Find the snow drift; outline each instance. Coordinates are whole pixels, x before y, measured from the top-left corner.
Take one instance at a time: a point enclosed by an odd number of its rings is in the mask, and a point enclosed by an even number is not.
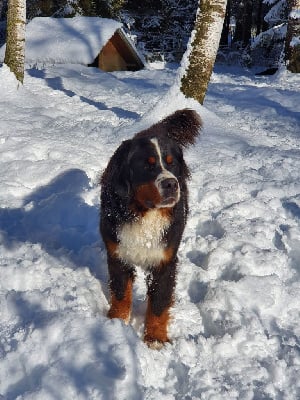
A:
[[[204,108],[184,99],[172,85],[177,72],[171,69],[107,74],[100,71],[79,66],[61,66],[41,70],[27,69],[24,87],[18,90],[8,68],[0,67],[0,86],[6,90],[1,98],[0,143],[1,182],[0,189],[0,266],[1,270],[0,293],[0,397],[7,400],[85,399],[178,399],[297,399],[300,395],[299,293],[300,289],[300,167],[299,122],[300,108],[299,77],[282,72],[273,77],[255,78],[245,71],[217,70],[213,74]],[[194,147],[188,151],[186,158],[192,171],[190,186],[190,215],[179,253],[178,280],[170,334],[172,342],[159,351],[149,350],[142,340],[145,290],[144,274],[138,274],[135,291],[134,318],[127,327],[121,321],[106,319],[108,290],[104,247],[98,232],[99,194],[99,176],[109,158],[121,141],[175,110],[184,107],[197,108],[204,121],[204,132]]]

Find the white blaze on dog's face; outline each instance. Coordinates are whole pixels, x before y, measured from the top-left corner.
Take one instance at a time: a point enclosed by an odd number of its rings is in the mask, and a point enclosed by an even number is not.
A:
[[[180,190],[178,181],[174,174],[165,168],[163,161],[160,147],[157,138],[150,139],[156,150],[158,158],[158,162],[160,166],[162,171],[157,177],[154,183],[163,201],[155,207],[157,208],[166,207],[172,207],[179,201],[180,195]],[[167,155],[165,162],[173,163],[173,159],[172,155]]]
[[[180,186],[178,177],[182,175],[182,152],[179,146],[171,140],[153,138],[148,139],[142,138],[136,140],[133,152],[129,155],[130,175],[130,180],[129,184],[133,191],[135,201],[142,206],[143,209],[164,208],[173,208],[180,199]]]

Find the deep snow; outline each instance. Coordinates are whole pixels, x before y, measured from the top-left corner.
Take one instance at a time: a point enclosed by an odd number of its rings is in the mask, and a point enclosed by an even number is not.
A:
[[[26,44],[25,55],[26,63],[33,66],[37,65],[72,64],[80,64],[87,65],[93,63],[100,51],[114,34],[116,30],[122,27],[121,23],[110,19],[94,17],[87,17],[79,16],[72,18],[35,17],[26,26]],[[0,49],[0,62],[4,62],[6,45],[4,44]]]
[[[1,166],[0,205],[0,275],[0,398],[5,400],[92,399],[115,400],[198,399],[300,399],[300,299],[300,77],[281,71],[274,76],[258,78],[248,71],[215,68],[204,107],[183,98],[173,84],[177,69],[150,69],[137,72],[104,73],[92,68],[65,65],[41,70],[27,69],[24,87],[16,88],[16,82],[5,66],[0,67],[0,160]],[[173,341],[160,351],[149,350],[142,341],[145,289],[144,276],[139,274],[136,282],[133,318],[130,326],[105,317],[108,307],[106,260],[103,244],[98,232],[99,196],[99,177],[109,158],[121,141],[177,109],[187,106],[198,109],[204,121],[204,130],[196,145],[185,154],[193,174],[190,184],[190,215],[179,253],[178,278],[170,335]]]

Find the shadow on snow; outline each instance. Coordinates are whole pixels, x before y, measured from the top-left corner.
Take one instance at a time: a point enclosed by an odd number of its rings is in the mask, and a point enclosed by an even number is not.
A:
[[[127,334],[120,339],[126,348],[126,359],[121,358],[115,343],[114,330],[124,328],[120,321],[113,322],[102,318],[84,318],[80,323],[66,309],[65,330],[70,332],[71,337],[60,337],[55,347],[46,341],[43,346],[49,345],[47,352],[50,363],[37,359],[31,367],[23,348],[18,349],[22,342],[28,341],[33,331],[41,331],[42,338],[50,324],[55,326],[60,311],[46,311],[41,304],[30,301],[25,292],[12,290],[7,293],[6,300],[13,307],[18,318],[16,324],[11,325],[9,334],[5,338],[6,347],[0,343],[0,359],[9,353],[19,351],[21,367],[26,373],[7,388],[4,399],[12,400],[26,392],[35,392],[41,388],[53,399],[61,399],[62,383],[49,378],[53,375],[63,377],[72,389],[85,398],[89,398],[91,388],[105,398],[116,398],[117,383],[122,382],[129,370],[130,375],[134,376],[137,363],[135,349],[136,334],[129,327]],[[87,205],[81,194],[90,189],[90,182],[85,172],[79,169],[71,169],[59,175],[48,184],[39,188],[25,198],[22,207],[13,209],[0,209],[0,230],[5,248],[14,248],[16,244],[28,242],[38,244],[50,255],[57,258],[65,257],[76,268],[87,267],[94,276],[102,281],[107,281],[106,267],[101,256],[102,243],[98,230],[99,212],[98,207]],[[140,400],[142,396],[138,385],[134,384],[134,393],[133,400]],[[81,361],[77,364],[76,359],[86,348],[89,355]],[[78,323],[85,326],[84,330],[76,334],[74,339],[71,332],[76,332]],[[23,336],[22,340],[15,340],[20,331]],[[70,345],[70,351],[66,352]],[[132,360],[128,360],[128,355]]]
[[[0,230],[4,236],[4,245],[8,248],[13,247],[15,242],[30,242],[39,245],[52,256],[59,257],[65,256],[77,267],[88,267],[91,273],[99,279],[103,279],[106,273],[100,270],[100,237],[98,229],[99,211],[97,207],[88,205],[81,196],[84,192],[90,189],[89,180],[85,172],[79,169],[71,169],[59,175],[48,184],[39,188],[25,198],[22,207],[13,209],[6,208],[0,210]]]
[[[118,350],[118,346],[111,339],[114,327],[109,323],[98,322],[89,328],[86,337],[81,337],[71,341],[60,348],[60,344],[51,347],[49,357],[50,362],[46,364],[41,361],[31,368],[27,365],[25,356],[20,358],[20,363],[26,372],[24,376],[8,387],[4,396],[5,400],[13,400],[27,392],[37,393],[43,387],[43,396],[58,400],[65,396],[71,395],[80,398],[89,399],[92,393],[106,399],[118,399],[118,385],[126,384],[126,375],[134,377],[132,381],[127,383],[131,387],[127,388],[131,400],[140,400],[144,399],[141,389],[135,379],[137,375],[137,362],[134,343],[136,339],[133,333],[126,335],[127,345],[126,356],[125,360]]]
[[[99,110],[105,110],[113,112],[118,118],[131,119],[135,120],[139,118],[139,114],[128,110],[124,110],[123,108],[119,107],[108,107],[105,103],[93,100],[81,95],[78,95],[81,101],[85,103],[93,106]],[[65,88],[61,77],[47,78],[44,71],[31,69],[27,72],[33,77],[42,79],[47,82],[48,86],[54,90],[57,90],[62,92],[69,97],[73,97],[78,94],[70,90]]]

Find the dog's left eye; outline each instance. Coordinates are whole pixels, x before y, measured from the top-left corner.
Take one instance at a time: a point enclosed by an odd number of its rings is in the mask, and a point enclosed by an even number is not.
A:
[[[166,163],[170,165],[171,164],[173,163],[173,159],[172,155],[167,155],[166,158]]]

